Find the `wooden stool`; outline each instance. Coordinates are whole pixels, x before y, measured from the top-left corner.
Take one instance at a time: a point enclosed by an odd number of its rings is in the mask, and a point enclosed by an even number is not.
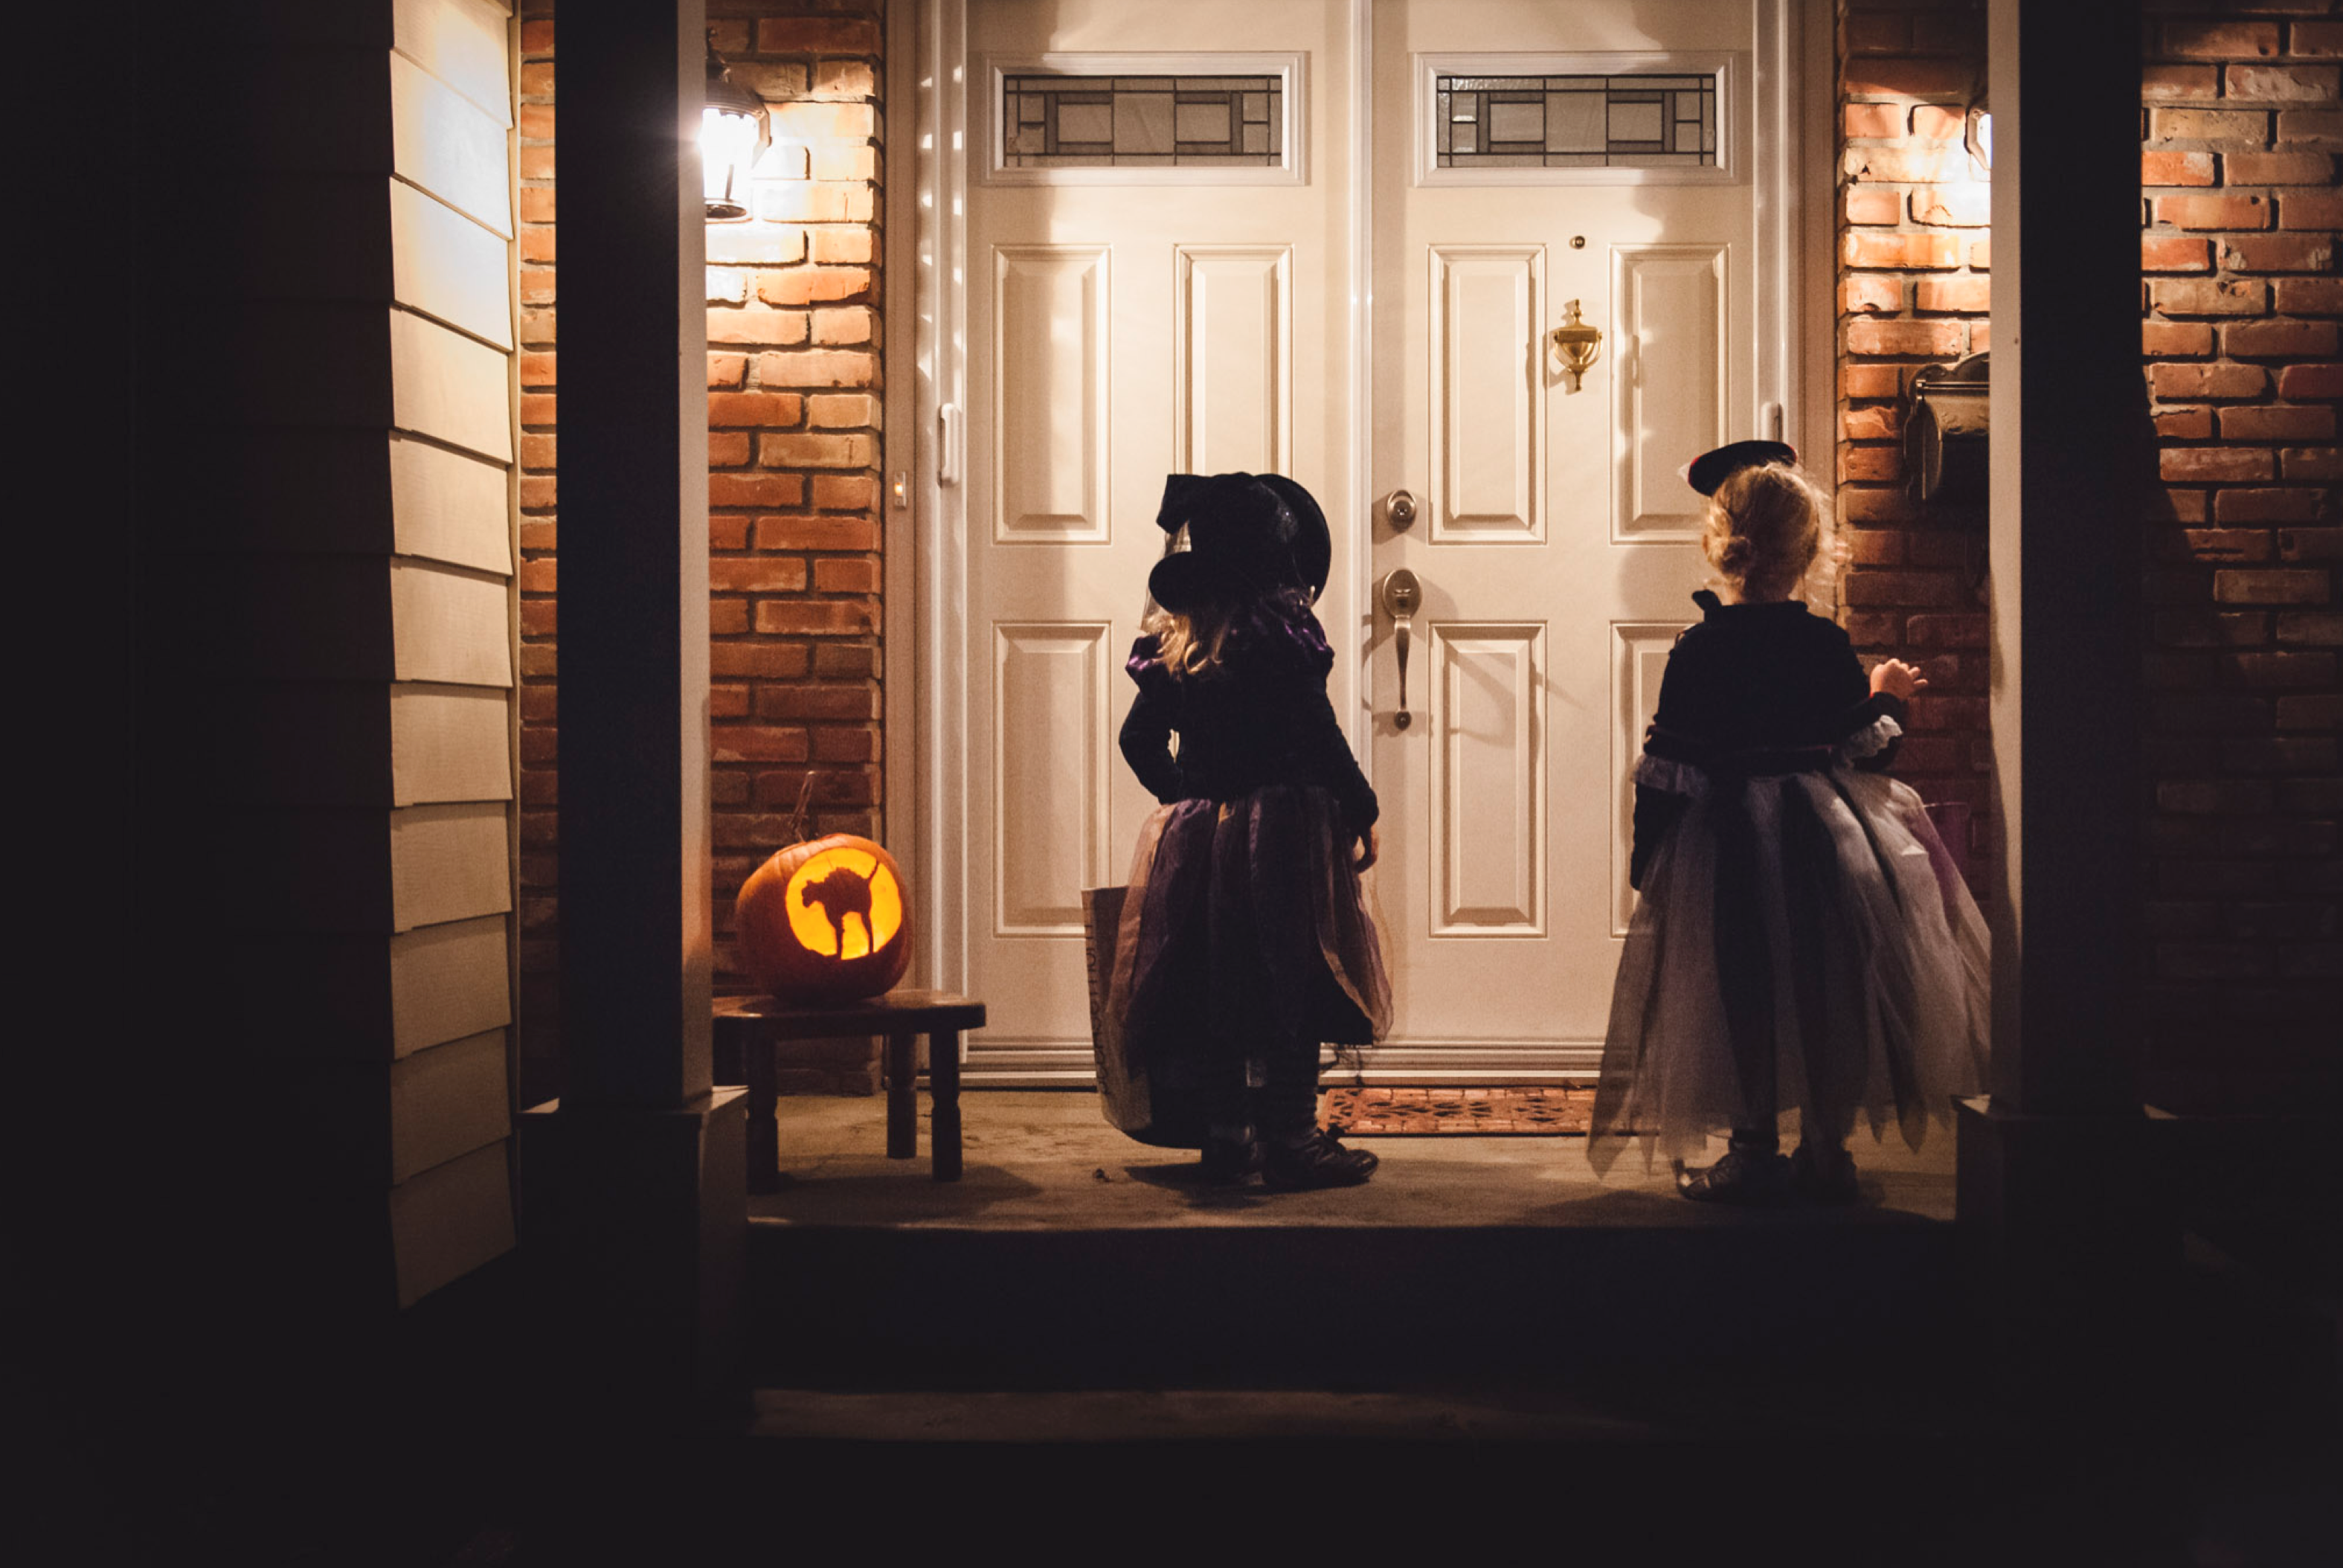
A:
[[[950,993],[901,988],[877,998],[824,1007],[796,1006],[768,997],[719,997],[713,1006],[714,1043],[719,1070],[735,1062],[749,1088],[747,1150],[749,1190],[767,1192],[779,1185],[775,1047],[784,1040],[880,1036],[885,1040],[889,1158],[911,1159],[916,1154],[916,1039],[928,1036],[933,1122],[930,1149],[934,1180],[958,1181],[962,1170],[960,1105],[960,1036],[987,1021],[984,1003]]]

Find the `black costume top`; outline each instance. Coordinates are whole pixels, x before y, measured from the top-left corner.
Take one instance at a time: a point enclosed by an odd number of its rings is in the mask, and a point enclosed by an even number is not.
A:
[[[1704,618],[1681,634],[1669,656],[1654,719],[1645,733],[1645,755],[1697,768],[1713,778],[1827,769],[1835,759],[1835,747],[1884,717],[1903,722],[1906,704],[1890,693],[1874,694],[1845,630],[1796,601],[1727,605],[1704,589],[1694,595]],[[1684,806],[1684,797],[1641,784],[1637,785],[1630,884],[1639,887],[1651,856]],[[1855,764],[1874,770],[1887,767],[1896,749],[1894,741]]]
[[[1271,785],[1320,786],[1331,791],[1345,832],[1363,836],[1379,815],[1376,797],[1356,764],[1324,690],[1334,656],[1318,623],[1299,592],[1279,596],[1240,616],[1229,630],[1216,668],[1176,676],[1161,662],[1158,638],[1144,635],[1135,641],[1125,668],[1141,689],[1120,732],[1120,749],[1139,779],[1163,804],[1183,799],[1231,800]],[[1176,759],[1168,745],[1173,731],[1182,738]]]

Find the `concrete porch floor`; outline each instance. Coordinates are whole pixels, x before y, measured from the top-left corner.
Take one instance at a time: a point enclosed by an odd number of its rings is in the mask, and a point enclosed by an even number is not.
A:
[[[1862,1177],[1865,1202],[1851,1210],[1734,1211],[1679,1200],[1664,1161],[1648,1171],[1632,1151],[1603,1179],[1589,1166],[1585,1137],[1437,1135],[1348,1139],[1382,1155],[1383,1166],[1365,1187],[1318,1192],[1212,1191],[1195,1183],[1193,1152],[1141,1145],[1105,1124],[1094,1092],[978,1090],[963,1094],[965,1177],[956,1184],[929,1180],[930,1103],[921,1096],[919,1156],[910,1161],[886,1159],[883,1097],[784,1097],[779,1103],[781,1191],[750,1197],[752,1223],[784,1225],[873,1224],[999,1231],[1066,1231],[1220,1227],[1241,1216],[1248,1226],[1388,1228],[1556,1226],[1845,1226],[1952,1219],[1954,1142],[1950,1125],[1936,1126],[1917,1152],[1894,1134],[1879,1144],[1860,1134],[1852,1146]]]

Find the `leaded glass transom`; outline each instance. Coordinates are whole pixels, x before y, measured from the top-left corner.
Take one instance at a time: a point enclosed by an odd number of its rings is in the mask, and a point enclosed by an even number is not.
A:
[[[1713,75],[1436,75],[1436,165],[1442,168],[1715,166],[1717,161],[1717,84]]]
[[[1011,72],[1003,75],[1000,104],[1002,168],[1277,166],[1283,161],[1284,81],[1281,75],[1086,75]]]

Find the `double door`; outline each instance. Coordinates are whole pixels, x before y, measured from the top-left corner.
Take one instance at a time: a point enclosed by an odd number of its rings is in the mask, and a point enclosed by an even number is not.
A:
[[[1720,441],[1773,431],[1762,387],[1750,69],[1757,6],[1745,3],[1537,5],[1522,0],[1192,0],[1178,7],[979,0],[966,7],[965,446],[950,642],[929,657],[957,665],[963,695],[930,784],[951,796],[945,981],[986,997],[993,1024],[970,1042],[973,1081],[1050,1081],[1087,1077],[1089,1027],[1080,890],[1122,880],[1147,798],[1119,759],[1114,737],[1132,689],[1121,670],[1163,538],[1153,523],[1164,473],[1279,470],[1317,495],[1333,529],[1333,572],[1319,609],[1339,655],[1330,691],[1383,802],[1383,862],[1372,878],[1398,996],[1394,1031],[1370,1070],[1393,1079],[1536,1081],[1594,1067],[1625,918],[1629,773],[1666,652],[1702,578],[1696,502],[1677,471]]]

